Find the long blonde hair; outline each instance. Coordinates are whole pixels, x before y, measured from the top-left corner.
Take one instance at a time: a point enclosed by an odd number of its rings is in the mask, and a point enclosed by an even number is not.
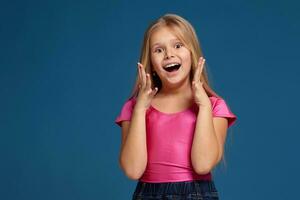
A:
[[[163,27],[167,27],[174,32],[174,33],[184,44],[191,52],[191,57],[192,69],[190,75],[190,81],[192,81],[193,74],[199,60],[200,56],[204,56],[203,55],[195,30],[189,22],[183,18],[175,14],[165,14],[150,24],[145,32],[140,56],[140,62],[145,68],[146,73],[149,73],[152,83],[152,89],[156,87],[160,90],[161,88],[161,82],[157,74],[154,78],[151,64],[150,53],[150,38],[153,32],[157,29]],[[200,79],[202,83],[203,81],[203,86],[208,96],[213,96],[221,98],[210,86],[207,73],[206,65],[205,63]],[[137,97],[139,90],[138,83],[139,85],[139,81],[138,70],[137,73],[136,80],[133,88],[131,92],[130,98]]]
[[[181,17],[175,14],[165,14],[150,24],[145,32],[140,56],[140,62],[145,68],[146,73],[149,73],[152,83],[152,90],[157,86],[159,91],[161,88],[161,82],[157,74],[154,78],[151,64],[150,53],[150,38],[153,32],[159,28],[166,27],[173,31],[175,35],[179,38],[190,51],[191,53],[191,58],[192,68],[190,74],[190,82],[194,74],[194,71],[197,66],[200,56],[204,57],[195,31],[192,25],[188,21]],[[209,97],[212,96],[224,99],[214,91],[210,85],[207,72],[207,64],[204,64],[200,79],[206,92]],[[138,86],[139,82],[138,69],[135,83],[130,95],[129,99],[137,97],[139,90]],[[225,155],[225,148],[222,159],[226,166]]]

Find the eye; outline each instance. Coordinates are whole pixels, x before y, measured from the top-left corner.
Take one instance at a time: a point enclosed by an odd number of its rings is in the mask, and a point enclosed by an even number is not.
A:
[[[162,48],[157,48],[153,51],[158,53],[162,52]]]
[[[178,43],[174,46],[177,48],[179,48],[183,46],[183,44],[182,43]]]

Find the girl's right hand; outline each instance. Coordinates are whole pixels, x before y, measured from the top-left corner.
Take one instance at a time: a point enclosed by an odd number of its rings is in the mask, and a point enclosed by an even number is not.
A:
[[[145,110],[151,105],[151,102],[153,98],[156,94],[158,90],[158,88],[152,89],[152,84],[150,76],[148,73],[146,74],[144,67],[141,63],[138,63],[139,80],[138,84],[139,88],[136,105],[137,106],[142,109],[146,109]]]

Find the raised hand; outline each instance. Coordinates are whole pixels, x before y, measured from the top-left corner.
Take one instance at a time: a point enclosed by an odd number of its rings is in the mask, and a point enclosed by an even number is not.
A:
[[[210,100],[205,91],[203,87],[203,83],[200,80],[201,74],[203,70],[204,62],[205,64],[205,59],[202,57],[200,57],[197,67],[196,67],[192,83],[192,87],[193,95],[195,103],[199,106],[211,106],[211,104]]]
[[[158,90],[158,88],[152,89],[152,84],[150,76],[148,73],[146,74],[144,66],[140,63],[138,63],[139,81],[139,85],[138,83],[139,89],[139,91],[137,99],[137,103],[136,105],[141,107],[143,109],[147,109],[151,104],[151,102],[153,98],[156,94]]]

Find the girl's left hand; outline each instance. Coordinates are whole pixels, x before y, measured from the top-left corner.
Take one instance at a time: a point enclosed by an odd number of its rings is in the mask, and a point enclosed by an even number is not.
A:
[[[211,107],[211,103],[209,97],[208,97],[206,92],[203,87],[203,83],[200,80],[201,75],[205,61],[206,60],[202,57],[200,57],[197,67],[196,67],[192,83],[192,87],[193,95],[195,103],[199,106]]]

